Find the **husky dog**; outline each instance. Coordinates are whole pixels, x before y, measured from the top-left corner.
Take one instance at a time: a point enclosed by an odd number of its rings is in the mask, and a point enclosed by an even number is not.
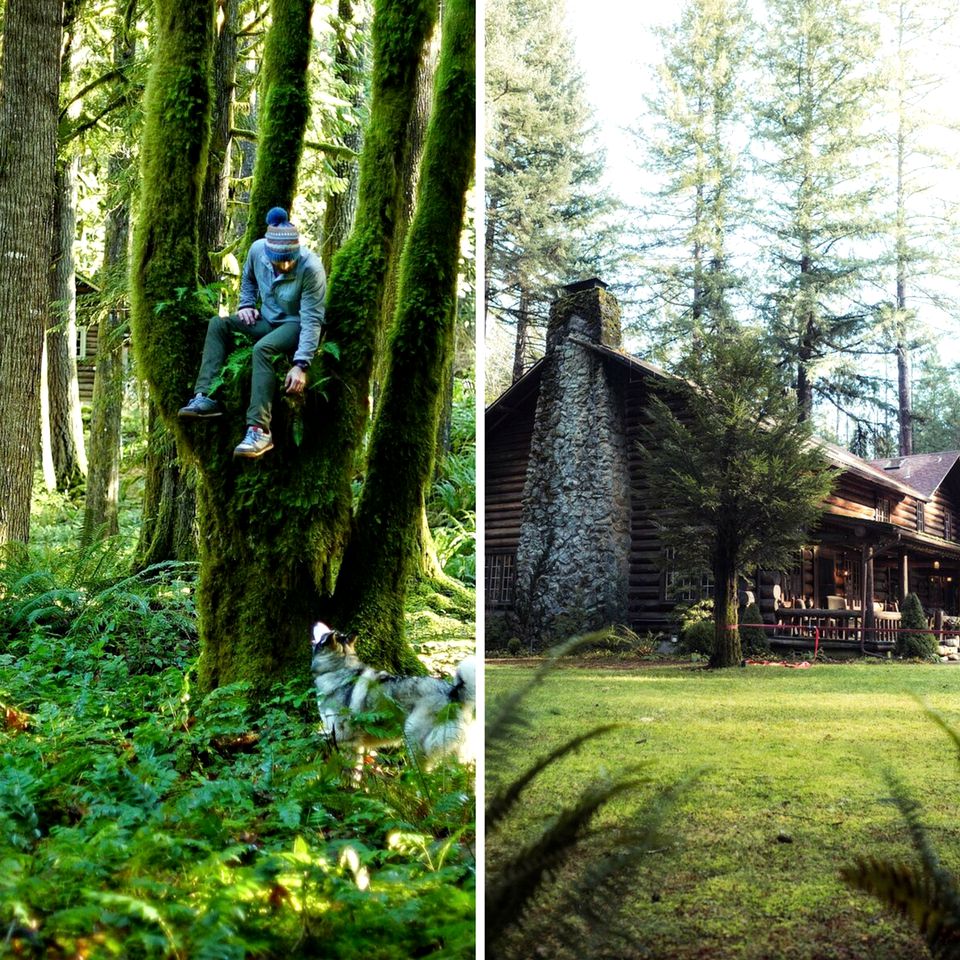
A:
[[[456,754],[463,760],[472,759],[472,732],[475,710],[475,659],[471,656],[459,663],[453,683],[439,678],[414,676],[398,677],[365,665],[356,656],[352,639],[318,621],[312,629],[312,666],[324,735],[337,745],[353,744],[362,750],[400,741],[400,735],[380,736],[362,729],[353,721],[357,714],[379,710],[394,703],[404,715],[403,736],[413,750],[430,762],[445,754]]]

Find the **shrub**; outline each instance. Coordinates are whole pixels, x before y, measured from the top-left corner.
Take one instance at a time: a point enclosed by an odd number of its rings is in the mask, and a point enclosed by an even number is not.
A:
[[[699,620],[690,624],[681,632],[680,643],[681,651],[687,653],[694,653],[710,657],[713,651],[715,635],[715,622],[711,620]]]
[[[712,621],[714,615],[713,600],[708,598],[699,601],[689,606],[679,603],[673,612],[678,621],[681,635],[690,625],[707,620]]]
[[[896,651],[899,657],[929,659],[936,658],[937,643],[933,634],[925,632],[921,633],[898,633]],[[901,613],[901,630],[906,631],[925,631],[928,625],[920,600],[916,593],[910,593],[904,601]]]
[[[770,648],[766,631],[759,627],[751,627],[747,626],[740,628],[741,643],[744,654],[751,655],[766,654],[770,652]],[[753,602],[747,606],[743,614],[743,622],[747,624],[758,624],[763,622],[762,615],[757,603]]]

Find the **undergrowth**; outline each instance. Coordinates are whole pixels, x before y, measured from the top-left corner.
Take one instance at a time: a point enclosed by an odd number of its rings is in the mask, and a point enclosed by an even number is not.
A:
[[[63,554],[59,566],[32,569],[9,558],[0,570],[0,956],[95,958],[234,958],[470,956],[474,945],[474,812],[471,771],[453,763],[427,772],[400,753],[383,753],[355,786],[352,758],[329,752],[319,738],[309,678],[276,690],[251,721],[243,686],[224,687],[198,703],[191,682],[196,647],[191,566],[161,565],[132,578],[111,567],[109,548]]]

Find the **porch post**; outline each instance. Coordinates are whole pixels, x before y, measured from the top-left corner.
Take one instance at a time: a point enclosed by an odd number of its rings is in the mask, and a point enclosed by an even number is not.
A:
[[[898,599],[901,606],[909,592],[909,567],[908,554],[905,550],[901,550],[899,557],[899,595]]]
[[[863,614],[862,622],[863,626],[861,645],[861,651],[863,651],[868,637],[875,636],[874,630],[876,622],[873,603],[874,587],[874,574],[873,547],[864,545],[864,601],[862,610]]]

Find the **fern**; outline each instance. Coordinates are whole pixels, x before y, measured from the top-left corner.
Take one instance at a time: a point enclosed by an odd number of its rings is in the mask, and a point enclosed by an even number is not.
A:
[[[658,841],[660,825],[684,784],[651,799],[632,829],[618,833],[614,844],[609,844],[609,836],[592,832],[592,823],[604,806],[619,796],[640,789],[647,781],[629,768],[612,780],[588,786],[573,804],[536,830],[534,836],[495,865],[488,866],[486,894],[486,940],[488,957],[529,956],[538,930],[565,927],[566,940],[580,957],[611,950],[613,942],[624,935],[615,921],[613,905],[623,898],[611,895],[611,885],[628,883],[631,872],[637,870]],[[569,641],[553,649],[532,677],[492,710],[487,728],[487,770],[497,770],[507,758],[516,735],[532,722],[524,703],[532,691],[556,665],[560,657],[585,644],[596,642],[602,634],[592,634]],[[485,819],[488,838],[496,845],[496,837],[517,807],[525,790],[544,772],[573,751],[620,725],[599,725],[562,744],[529,765],[510,782],[495,790],[487,805]],[[602,911],[605,922],[590,931],[581,921]]]

